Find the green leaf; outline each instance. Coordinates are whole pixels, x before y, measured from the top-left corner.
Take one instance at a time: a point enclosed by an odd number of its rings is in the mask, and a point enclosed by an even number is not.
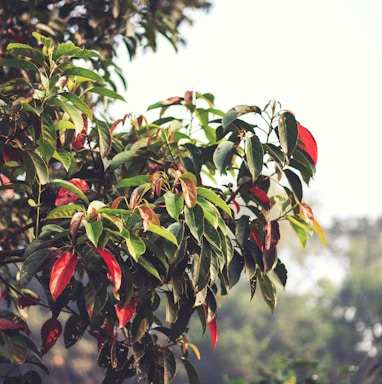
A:
[[[121,165],[131,160],[136,153],[136,150],[125,150],[127,151],[120,152],[115,155],[112,159],[109,165],[110,170],[112,171],[114,170]]]
[[[293,156],[290,160],[290,166],[300,171],[302,177],[305,183],[308,185],[310,180],[312,179],[315,173],[316,169],[314,164],[297,146],[293,152]]]
[[[181,357],[180,359],[184,365],[184,366],[186,370],[189,382],[189,384],[201,384],[200,379],[196,370],[192,364],[184,357]]]
[[[32,253],[27,257],[22,265],[20,273],[20,282],[21,286],[25,287],[31,280],[39,268],[44,262],[48,256],[50,254],[51,250],[47,248],[41,248]]]
[[[61,92],[60,96],[70,102],[79,110],[85,114],[89,119],[93,119],[93,114],[91,110],[87,104],[80,98],[74,94],[69,92]]]
[[[148,231],[152,232],[168,240],[175,245],[178,246],[178,243],[176,237],[169,231],[163,227],[154,224],[150,224],[148,228]]]
[[[28,45],[20,43],[12,43],[8,44],[7,49],[11,51],[17,55],[21,55],[30,58],[36,62],[41,66],[43,66],[45,59],[43,54],[39,50],[35,49]]]
[[[126,242],[129,252],[134,259],[134,260],[138,262],[141,255],[145,252],[146,248],[146,246],[143,240],[139,237],[134,234],[127,231],[125,232],[124,230],[123,234],[125,237]]]
[[[249,226],[249,216],[246,215],[242,215],[237,221],[236,225],[235,230],[236,239],[241,248],[244,248],[248,240],[249,234],[250,233]]]
[[[157,278],[160,281],[162,281],[159,274],[157,270],[152,263],[143,256],[141,255],[138,260],[138,263],[148,272],[153,276]]]
[[[93,81],[97,82],[104,83],[104,80],[100,75],[93,71],[85,68],[77,67],[71,67],[73,68],[66,69],[63,73],[64,76],[77,76],[76,82],[78,83],[84,81]]]
[[[8,351],[8,356],[10,364],[23,365],[27,358],[27,345],[25,337],[21,335],[17,335],[8,336],[4,334],[2,336]]]
[[[272,272],[275,277],[280,284],[285,288],[287,281],[287,270],[284,264],[279,260],[278,260],[276,266]]]
[[[255,106],[242,105],[238,105],[228,111],[224,116],[222,120],[222,125],[224,130],[225,130],[239,117],[245,114],[253,112],[253,113],[257,114],[261,114],[261,110],[259,107]]]
[[[100,153],[102,158],[105,158],[109,153],[111,149],[112,142],[111,131],[110,133],[110,128],[105,122],[101,121],[97,121],[97,128],[99,140],[98,145],[99,143]]]
[[[305,248],[308,238],[308,234],[312,232],[312,228],[305,221],[297,220],[295,217],[291,216],[287,216],[287,220],[290,222],[291,226],[296,233],[299,241],[302,247]]]
[[[164,378],[164,384],[170,384],[173,380],[175,376],[176,372],[176,362],[174,354],[169,348],[162,348],[164,369],[164,375],[163,380]]]
[[[55,99],[50,99],[49,102],[53,105],[60,107],[61,109],[65,111],[72,121],[75,127],[75,131],[76,135],[80,134],[82,131],[84,127],[84,123],[80,112],[75,106],[64,101],[59,98],[53,98]]]
[[[293,191],[296,199],[297,201],[302,202],[303,196],[303,190],[301,181],[297,174],[296,174],[292,171],[289,169],[285,169],[284,172]]]
[[[6,59],[0,61],[0,67],[17,68],[25,70],[30,70],[36,73],[40,72],[39,71],[38,67],[30,61],[22,59]]]
[[[174,302],[174,296],[173,292],[169,291],[165,291],[166,297],[166,322],[173,323],[175,323],[176,319],[177,319],[178,315],[179,306]]]
[[[76,168],[76,161],[73,155],[69,152],[65,150],[59,148],[54,152],[52,157],[60,162],[68,173],[69,177],[73,174]]]
[[[82,51],[82,49],[74,45],[74,44],[70,42],[68,43],[63,43],[59,44],[56,50],[53,54],[53,59],[56,60],[61,57],[63,56],[68,57],[76,56],[78,53]]]
[[[252,184],[260,175],[262,170],[263,164],[263,158],[264,154],[263,152],[263,148],[259,139],[257,135],[253,135],[249,137],[247,134],[246,149],[246,156],[248,167],[252,177]]]
[[[44,122],[41,126],[41,136],[37,141],[38,147],[38,151],[41,155],[45,162],[48,163],[52,156],[57,146],[56,141],[57,141],[56,134],[53,124],[48,124]]]
[[[94,93],[99,95],[102,96],[107,97],[125,102],[126,101],[123,96],[122,96],[116,92],[113,91],[109,89],[101,87],[93,87],[86,90],[84,91],[87,92]]]
[[[42,43],[45,47],[50,48],[52,45],[52,39],[45,36],[37,32],[32,32],[32,36],[38,41]]]
[[[272,312],[273,312],[276,306],[277,300],[276,288],[274,284],[267,275],[263,275],[258,279],[258,283],[259,283],[262,295],[267,305],[268,305]]]
[[[88,272],[90,281],[85,290],[85,304],[87,312],[90,318],[96,318],[100,313],[104,307],[106,303],[107,299],[107,287],[108,285],[106,279],[103,275],[91,273]]]
[[[86,328],[87,324],[82,317],[76,314],[72,314],[67,320],[65,324],[63,337],[64,336],[65,347],[68,348],[74,345],[82,336]]]
[[[272,157],[274,160],[282,164],[284,164],[285,160],[285,156],[281,149],[277,146],[273,144],[269,143],[264,143],[263,146],[264,152],[268,152]]]
[[[233,152],[234,143],[231,141],[222,141],[217,147],[214,152],[213,156],[213,160],[214,164],[220,173],[223,173],[226,169],[230,163],[232,158]]]
[[[54,179],[50,181],[51,184],[56,185],[62,188],[64,188],[73,193],[80,199],[89,204],[89,201],[85,194],[79,188],[73,184],[65,180],[58,179]]]
[[[136,176],[123,179],[119,182],[117,183],[116,188],[126,188],[134,186],[138,186],[142,184],[150,183],[151,181],[151,176],[149,175],[138,175],[140,176]]]
[[[207,220],[205,220],[204,225],[204,230],[203,235],[210,245],[216,248],[220,249],[222,245],[219,233]]]
[[[209,281],[210,277],[210,270],[212,259],[212,253],[211,248],[207,242],[204,242],[201,249],[200,255],[196,254],[194,256],[193,264],[192,269],[193,281],[196,291],[199,291],[206,287]]]
[[[298,129],[296,120],[294,115],[291,112],[287,111],[282,113],[279,117],[278,124],[278,133],[281,146],[285,154],[289,157],[293,152],[297,144],[298,138]]]
[[[49,212],[45,218],[45,220],[55,219],[72,218],[75,213],[79,211],[84,212],[85,208],[81,205],[77,204],[72,204],[68,205],[59,206],[49,211]]]
[[[44,185],[48,183],[49,179],[49,173],[47,164],[44,161],[38,154],[30,151],[26,151],[27,156],[29,157],[35,169],[37,177],[38,177],[40,184]]]
[[[94,246],[97,247],[98,245],[99,239],[101,235],[103,230],[103,226],[101,221],[96,220],[92,222],[90,222],[86,220],[82,220],[82,222],[85,228],[87,236]]]
[[[183,194],[175,194],[170,191],[169,191],[164,194],[164,198],[167,212],[174,220],[178,220],[179,216],[183,209],[184,203],[184,198]]]
[[[200,196],[198,196],[196,202],[203,209],[204,217],[215,229],[218,227],[219,223],[219,213],[213,208],[213,204],[204,198]]]
[[[223,211],[231,217],[232,217],[232,213],[230,208],[223,199],[219,197],[216,193],[209,189],[202,187],[197,187],[197,195],[202,197],[206,199],[212,203]]]
[[[204,223],[203,210],[197,205],[196,205],[191,209],[186,206],[184,207],[185,221],[190,231],[194,238],[200,242],[201,242],[202,237],[204,229]]]

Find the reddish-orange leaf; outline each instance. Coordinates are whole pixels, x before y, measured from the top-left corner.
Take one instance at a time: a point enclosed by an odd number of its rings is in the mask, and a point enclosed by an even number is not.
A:
[[[60,206],[68,204],[72,202],[75,202],[78,198],[78,196],[65,188],[60,188],[56,198],[55,203],[56,206]],[[74,185],[78,188],[84,193],[88,191],[89,187],[86,181],[82,179],[76,178],[67,181]]]
[[[76,212],[73,216],[70,223],[69,231],[72,238],[73,239],[76,237],[78,230],[82,221],[82,219],[85,214],[85,212]]]
[[[305,203],[302,203],[300,206],[301,211],[303,214],[305,218],[305,221],[312,227],[313,227],[315,220],[313,211],[309,205]]]
[[[187,103],[192,103],[193,99],[193,91],[186,91],[184,97],[184,101]]]
[[[196,203],[197,195],[197,191],[195,183],[189,178],[181,178],[180,181],[184,196],[184,200],[188,208],[193,208]]]
[[[179,96],[175,96],[167,99],[163,101],[162,100],[162,105],[167,106],[174,104],[177,104],[184,100],[184,98]]]
[[[56,301],[61,294],[69,283],[77,266],[78,258],[76,254],[68,251],[61,253],[58,258],[55,262],[52,268],[49,286],[53,301]]]
[[[213,319],[208,323],[210,331],[211,336],[212,348],[213,349],[215,348],[217,343],[218,337],[218,329],[217,316],[215,315]]]
[[[143,220],[143,226],[145,231],[148,229],[151,224],[158,225],[160,225],[160,221],[159,218],[155,212],[147,205],[147,206],[138,207],[138,209]]]
[[[103,259],[109,270],[114,284],[114,295],[116,295],[119,290],[121,286],[122,276],[122,274],[120,266],[112,253],[107,249],[102,249],[99,247],[96,248],[97,251]]]
[[[62,331],[62,327],[60,322],[56,319],[51,318],[53,319],[48,319],[43,325],[41,329],[41,337],[42,341],[41,354],[44,355],[53,347],[56,342]]]
[[[259,188],[255,187],[250,187],[249,190],[255,197],[256,199],[264,209],[269,210],[270,208],[270,201],[268,196],[265,191]]]
[[[300,124],[298,124],[298,145],[300,149],[307,153],[315,165],[317,164],[318,155],[318,151],[317,144],[315,139],[309,130]]]
[[[115,306],[116,314],[119,321],[119,328],[121,328],[125,326],[131,319],[136,312],[136,302],[134,298],[131,298],[131,299],[127,305],[125,304],[125,300],[120,300]]]
[[[265,250],[267,256],[269,256],[274,248],[276,247],[280,239],[279,225],[278,221],[273,220],[275,221],[268,220],[265,227],[266,231],[265,242],[264,250]]]
[[[117,197],[116,197],[113,201],[111,205],[111,208],[114,209],[118,208],[119,205],[122,200],[125,199],[125,196],[119,196]]]

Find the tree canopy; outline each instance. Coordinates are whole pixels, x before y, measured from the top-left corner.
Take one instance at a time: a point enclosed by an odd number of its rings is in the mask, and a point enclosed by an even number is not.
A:
[[[217,314],[220,300],[246,273],[251,298],[259,288],[265,301],[273,312],[277,301],[276,284],[286,287],[287,270],[277,253],[281,220],[289,221],[303,247],[314,230],[324,242],[323,232],[304,198],[304,188],[314,176],[317,159],[317,145],[310,131],[300,124],[292,112],[273,100],[261,108],[255,105],[237,105],[225,113],[215,107],[213,94],[192,91],[151,104],[149,110],[158,110],[158,118],[149,122],[145,116],[128,114],[109,122],[100,111],[99,101],[122,99],[106,74],[112,63],[114,38],[121,36],[134,54],[138,43],[154,47],[153,30],[165,34],[175,44],[179,23],[186,19],[185,8],[207,6],[206,2],[140,2],[136,1],[74,2],[18,1],[3,7],[3,17],[15,26],[26,20],[25,28],[9,27],[3,37],[2,80],[0,86],[0,194],[0,277],[3,303],[8,307],[0,309],[0,341],[4,347],[1,358],[5,368],[5,382],[39,382],[41,371],[22,369],[30,364],[48,372],[42,360],[62,335],[68,349],[86,334],[93,338],[98,353],[97,364],[105,369],[105,383],[118,383],[135,376],[149,383],[170,383],[175,377],[177,364],[183,364],[191,383],[200,383],[197,372],[189,360],[189,352],[199,355],[198,347],[188,338],[189,321],[194,315],[198,317],[203,331],[210,330],[213,349],[218,341]],[[33,341],[25,314],[32,304],[46,309],[50,316],[41,326],[41,348]],[[109,30],[97,24],[102,9],[102,20],[115,19]],[[134,36],[125,36],[129,22],[138,24]]]

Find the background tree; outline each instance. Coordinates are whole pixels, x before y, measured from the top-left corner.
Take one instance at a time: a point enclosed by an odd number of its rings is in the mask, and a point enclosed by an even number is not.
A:
[[[159,110],[158,119],[149,123],[144,116],[123,116],[112,123],[101,117],[96,107],[99,99],[124,99],[107,85],[111,78],[101,75],[102,69],[114,65],[96,50],[79,47],[71,41],[56,43],[51,37],[33,31],[32,36],[38,43],[9,42],[6,56],[0,63],[4,76],[0,86],[1,98],[0,137],[1,210],[0,243],[2,298],[8,308],[0,310],[0,331],[5,382],[40,382],[40,371],[23,369],[25,365],[32,364],[44,370],[42,358],[55,345],[62,332],[66,348],[72,347],[85,333],[94,339],[98,353],[97,364],[105,369],[105,382],[120,382],[135,375],[149,383],[170,382],[175,378],[177,360],[182,363],[191,383],[199,383],[198,374],[189,359],[190,351],[199,356],[198,348],[188,339],[190,317],[197,314],[204,333],[209,328],[213,348],[217,341],[217,314],[219,298],[240,280],[243,270],[247,274],[251,297],[259,287],[266,304],[274,311],[277,297],[275,282],[285,286],[287,278],[286,267],[278,257],[277,248],[280,238],[279,221],[289,221],[303,246],[314,229],[323,241],[325,236],[303,197],[303,186],[314,176],[317,159],[317,146],[311,133],[299,123],[292,112],[285,110],[275,101],[263,107],[240,105],[225,113],[215,108],[213,95],[188,91],[184,94],[151,105],[148,109]],[[30,337],[30,329],[25,319],[25,307],[37,305],[48,310],[50,317],[41,325],[41,348]],[[158,12],[159,3],[131,3],[143,7],[142,14]],[[81,7],[68,12],[69,18],[83,12]],[[70,3],[87,8],[93,3]],[[27,3],[38,10],[43,3]],[[106,1],[103,9],[108,12],[111,5]],[[81,31],[73,26],[69,33]]]
[[[249,296],[244,282],[237,284],[226,299],[219,313],[219,348],[212,353],[208,339],[200,339],[197,325],[191,327],[191,337],[198,344],[203,360],[195,363],[202,379],[213,383],[222,383],[226,374],[226,383],[282,383],[289,376],[295,376],[300,383],[313,374],[317,383],[379,383],[381,379],[380,361],[381,331],[380,279],[381,273],[380,255],[381,251],[381,220],[366,219],[338,220],[325,229],[328,244],[324,253],[317,239],[313,238],[304,251],[304,258],[301,262],[299,280],[308,282],[309,290],[302,289],[303,285],[287,289],[278,302],[277,316],[272,315],[261,300],[256,300],[249,306]],[[323,268],[326,275],[311,285],[311,270],[313,261]],[[282,252],[298,258],[295,241],[287,241],[282,244]],[[338,273],[346,271],[341,279],[332,280]]]
[[[163,36],[175,49],[185,41],[180,32],[180,27],[185,23],[193,23],[188,12],[196,10],[209,10],[211,2],[204,0],[178,0],[174,1],[158,0],[104,0],[100,1],[82,0],[59,1],[51,0],[18,0],[12,1],[0,0],[0,54],[3,58],[8,55],[7,46],[10,42],[14,42],[27,44],[35,48],[39,44],[32,36],[32,32],[38,32],[59,42],[69,41],[80,47],[97,51],[105,60],[98,60],[98,56],[89,57],[95,69],[99,68],[103,71],[102,75],[113,87],[112,73],[117,73],[124,84],[126,80],[112,59],[117,55],[117,47],[125,46],[131,58],[135,56],[139,47],[156,51],[158,35]],[[15,76],[15,68],[8,75]],[[8,74],[2,72],[2,77]]]

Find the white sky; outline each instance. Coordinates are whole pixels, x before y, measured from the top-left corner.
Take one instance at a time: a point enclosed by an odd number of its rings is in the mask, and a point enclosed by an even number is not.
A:
[[[323,224],[335,217],[341,218],[367,216],[377,217],[382,215],[381,183],[380,179],[382,126],[379,115],[382,109],[382,0],[214,0],[214,6],[208,14],[200,12],[190,14],[195,20],[193,27],[184,29],[184,35],[188,43],[176,53],[166,41],[161,42],[158,52],[141,54],[131,63],[121,57],[128,84],[126,95],[128,103],[120,112],[144,113],[148,105],[171,96],[182,95],[188,89],[215,94],[216,108],[226,110],[238,104],[253,104],[262,107],[271,99],[277,99],[286,108],[294,111],[298,120],[312,131],[318,143],[319,155],[316,178],[305,195],[318,204],[315,208],[317,218]]]

